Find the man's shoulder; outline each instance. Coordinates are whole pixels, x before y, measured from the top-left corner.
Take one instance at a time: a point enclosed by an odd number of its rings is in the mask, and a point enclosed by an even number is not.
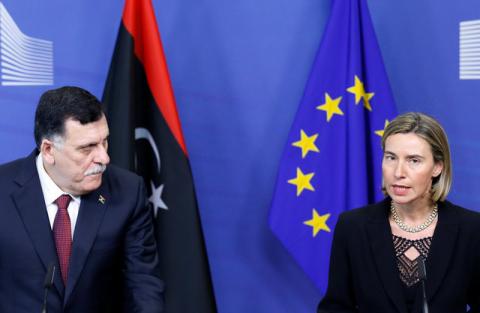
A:
[[[134,177],[138,178],[139,176],[135,173],[131,171],[118,166],[113,164],[109,164],[108,166],[107,164],[107,169],[105,173],[106,173],[114,177],[116,176],[121,177],[133,178]]]
[[[109,202],[111,207],[115,207],[118,212],[127,212],[124,210],[130,211],[145,207],[147,193],[146,190],[143,178],[128,170],[119,167],[115,165],[109,164],[103,175],[102,184],[100,188],[100,192],[105,191],[105,196],[110,199]]]
[[[28,162],[34,162],[34,156],[32,160],[32,155],[28,155],[30,156],[23,157],[6,163],[0,164],[0,179],[10,178],[14,177],[18,175],[24,170],[25,166]]]
[[[112,164],[109,164],[104,174],[104,179],[108,183],[114,188],[122,187],[122,188],[130,188],[134,187],[138,188],[138,185],[142,183],[143,179],[135,173],[117,166]]]
[[[22,165],[25,160],[25,158],[21,158],[1,164],[0,165],[0,172],[2,173],[6,173],[14,171],[18,171],[18,170]]]

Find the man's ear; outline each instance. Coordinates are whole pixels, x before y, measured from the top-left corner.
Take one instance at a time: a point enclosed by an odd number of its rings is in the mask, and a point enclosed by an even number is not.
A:
[[[40,150],[40,152],[44,161],[48,164],[52,165],[55,163],[54,150],[55,149],[53,141],[51,141],[47,139],[43,139],[41,143]]]

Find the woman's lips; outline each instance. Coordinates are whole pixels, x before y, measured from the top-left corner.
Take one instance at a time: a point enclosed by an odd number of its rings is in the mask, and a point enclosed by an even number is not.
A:
[[[410,188],[411,187],[400,185],[392,185],[392,188],[394,195],[399,196],[403,196],[407,194]]]

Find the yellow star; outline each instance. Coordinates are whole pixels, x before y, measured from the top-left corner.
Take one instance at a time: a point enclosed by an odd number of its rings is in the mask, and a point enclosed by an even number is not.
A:
[[[358,104],[361,99],[363,98],[363,103],[366,109],[370,111],[372,111],[371,105],[370,105],[369,101],[374,95],[374,93],[366,93],[364,86],[360,79],[355,75],[355,85],[347,89],[347,91],[355,95],[355,104]]]
[[[293,146],[301,148],[302,152],[302,158],[306,158],[305,157],[309,151],[318,152],[320,152],[318,148],[315,144],[315,140],[317,139],[318,135],[319,134],[315,134],[311,136],[307,136],[303,129],[301,131],[301,138],[300,140],[293,143],[292,142],[292,146]]]
[[[344,114],[339,107],[342,98],[341,96],[335,99],[331,99],[330,95],[327,93],[325,93],[325,103],[321,105],[316,107],[318,110],[322,110],[326,112],[327,112],[327,121],[328,123],[334,114],[342,115]]]
[[[312,219],[305,221],[304,224],[312,227],[313,237],[317,235],[320,230],[323,230],[327,232],[331,232],[330,228],[328,227],[327,223],[326,223],[331,214],[329,213],[323,215],[319,215],[315,209],[312,209]]]
[[[296,192],[297,197],[301,194],[304,189],[311,190],[309,191],[314,191],[314,189],[310,182],[311,178],[312,179],[314,175],[313,171],[312,173],[304,174],[301,170],[301,169],[297,167],[296,172],[296,177],[287,181],[291,184],[297,186],[297,194]]]
[[[379,130],[375,131],[375,135],[376,134],[381,137],[383,137],[384,131],[387,126],[388,126],[389,122],[389,121],[387,118],[385,121],[384,129]]]

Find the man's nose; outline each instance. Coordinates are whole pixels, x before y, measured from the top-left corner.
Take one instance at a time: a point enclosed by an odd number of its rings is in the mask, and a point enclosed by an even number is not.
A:
[[[110,162],[110,158],[107,151],[107,148],[102,145],[98,145],[100,146],[98,147],[94,161],[96,163],[98,163],[106,165]]]

